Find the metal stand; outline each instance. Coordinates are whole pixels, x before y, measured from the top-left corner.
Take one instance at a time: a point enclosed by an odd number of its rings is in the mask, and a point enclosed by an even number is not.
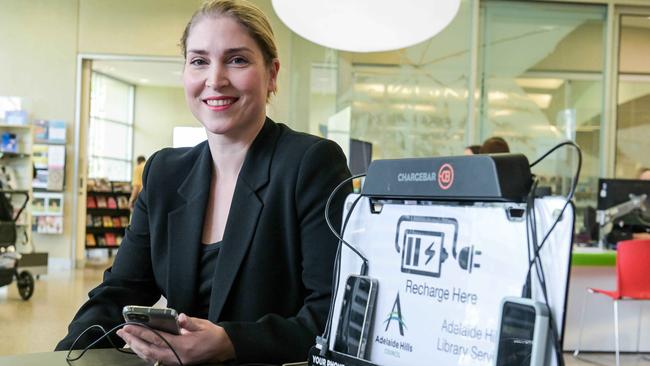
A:
[[[636,209],[640,209],[642,211],[646,211],[646,202],[647,194],[637,195],[630,194],[630,200],[604,210],[598,210],[596,219],[599,225],[599,240],[598,245],[600,249],[606,249],[607,244],[605,240],[606,235],[611,231],[612,224],[615,220],[628,214]]]

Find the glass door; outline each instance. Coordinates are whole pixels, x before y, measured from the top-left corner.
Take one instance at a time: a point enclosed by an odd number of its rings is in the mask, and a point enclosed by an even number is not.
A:
[[[650,168],[650,64],[647,59],[650,54],[650,8],[643,11],[636,9],[632,12],[622,11],[620,15],[619,41],[618,84],[616,123],[616,144],[615,173],[617,178],[637,179],[644,170]]]

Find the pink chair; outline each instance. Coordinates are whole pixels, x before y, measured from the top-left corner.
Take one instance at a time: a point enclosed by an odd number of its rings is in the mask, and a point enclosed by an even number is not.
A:
[[[587,289],[588,293],[595,294],[601,294],[610,297],[614,303],[614,321],[616,366],[620,365],[618,302],[622,300],[650,300],[650,240],[628,240],[617,243],[616,272],[617,276],[616,280],[617,284],[617,289],[613,291],[591,288]],[[585,295],[579,333],[578,346],[574,352],[574,356],[578,355],[580,350],[581,344],[585,310],[587,297]],[[637,334],[637,353],[638,351],[639,334]],[[639,319],[639,326],[638,333],[640,333],[640,327],[641,319]]]

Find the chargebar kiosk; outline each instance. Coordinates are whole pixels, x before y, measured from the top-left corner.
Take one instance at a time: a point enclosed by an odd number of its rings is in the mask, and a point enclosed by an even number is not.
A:
[[[533,180],[526,157],[519,154],[483,155],[390,160],[376,160],[370,166],[361,193],[349,195],[346,202],[342,232],[346,245],[341,244],[333,304],[325,333],[311,350],[308,362],[310,366],[348,366],[495,365],[501,301],[507,297],[520,297],[528,277],[533,301],[546,302],[539,277],[543,280],[557,339],[547,342],[546,364],[555,366],[554,348],[561,344],[568,284],[574,215],[573,206],[568,204],[565,197],[533,197],[530,193]],[[529,265],[538,251],[542,266]]]

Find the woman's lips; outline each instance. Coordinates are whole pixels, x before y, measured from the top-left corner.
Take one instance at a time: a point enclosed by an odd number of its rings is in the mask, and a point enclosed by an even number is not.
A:
[[[238,99],[233,97],[217,97],[215,98],[207,98],[203,99],[203,103],[210,109],[214,111],[222,111],[227,109],[231,107]]]

